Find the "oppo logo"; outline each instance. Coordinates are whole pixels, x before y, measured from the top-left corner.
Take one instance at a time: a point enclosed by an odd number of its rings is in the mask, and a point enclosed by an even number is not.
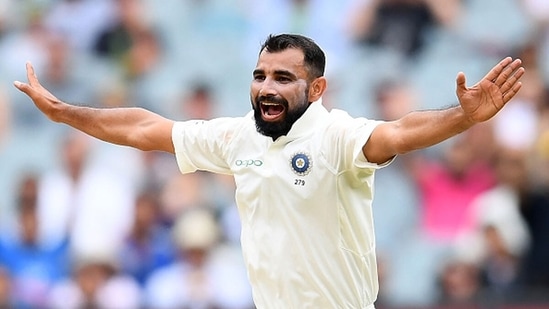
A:
[[[263,165],[263,161],[256,159],[249,159],[247,160],[236,160],[235,162],[236,166],[242,166],[246,167],[253,166],[259,166]]]

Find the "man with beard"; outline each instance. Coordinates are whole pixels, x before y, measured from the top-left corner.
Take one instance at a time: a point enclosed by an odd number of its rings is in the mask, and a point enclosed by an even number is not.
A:
[[[376,170],[390,163],[396,155],[437,144],[468,129],[476,123],[490,119],[519,91],[524,70],[519,59],[506,58],[489,71],[485,77],[472,87],[466,87],[465,74],[459,73],[456,80],[459,105],[442,110],[413,112],[397,120],[384,122],[352,117],[342,111],[325,109],[320,101],[328,85],[324,76],[325,58],[323,51],[311,39],[298,35],[282,34],[269,36],[261,48],[251,84],[250,94],[253,111],[243,117],[196,121],[176,122],[139,108],[100,109],[70,105],[59,100],[40,85],[31,65],[27,64],[28,83],[15,82],[15,86],[30,97],[41,111],[53,121],[67,124],[107,142],[134,147],[143,150],[158,150],[174,153],[181,172],[186,173],[200,170],[233,175],[236,182],[236,197],[242,224],[241,243],[256,306],[262,308],[373,308],[378,293],[374,232],[372,218],[373,178]]]

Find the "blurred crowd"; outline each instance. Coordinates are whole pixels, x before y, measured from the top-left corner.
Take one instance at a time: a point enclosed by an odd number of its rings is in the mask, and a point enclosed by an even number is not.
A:
[[[14,80],[26,81],[25,62],[32,62],[42,84],[60,99],[71,103],[110,108],[138,105],[175,120],[208,119],[219,116],[240,116],[249,110],[249,85],[260,45],[269,33],[294,32],[312,37],[327,53],[328,92],[323,101],[327,107],[346,109],[351,115],[391,121],[415,109],[434,109],[456,104],[455,77],[462,70],[471,86],[504,56],[520,57],[526,70],[521,91],[495,118],[437,146],[402,156],[376,174],[374,209],[380,280],[379,308],[421,308],[463,305],[497,309],[519,304],[549,305],[549,0],[171,0],[0,0],[0,308],[183,308],[254,309],[240,250],[238,210],[234,203],[233,178],[204,172],[180,175],[173,155],[140,151],[104,143],[46,119],[27,98],[11,85]]]

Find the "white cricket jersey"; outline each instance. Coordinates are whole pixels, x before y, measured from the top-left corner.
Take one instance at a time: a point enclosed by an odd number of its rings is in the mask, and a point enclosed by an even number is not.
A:
[[[286,135],[275,140],[257,133],[252,112],[241,118],[220,118],[208,121],[194,121],[178,122],[174,125],[172,134],[178,164],[181,172],[186,173],[201,170],[234,175],[236,186],[236,199],[242,224],[241,243],[256,306],[261,309],[266,308],[372,308],[378,291],[372,207],[374,171],[383,166],[367,162],[361,149],[379,121],[351,117],[341,110],[327,111],[320,102],[314,102]]]

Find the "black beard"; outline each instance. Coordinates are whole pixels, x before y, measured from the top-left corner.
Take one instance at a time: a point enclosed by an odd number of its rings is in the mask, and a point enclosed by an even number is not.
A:
[[[280,121],[276,122],[270,122],[266,121],[262,118],[262,114],[260,106],[260,102],[265,99],[262,97],[260,98],[256,98],[256,105],[252,104],[254,111],[254,116],[256,124],[256,128],[259,133],[266,136],[270,137],[274,140],[281,136],[286,135],[290,130],[292,126],[305,112],[309,106],[309,102],[302,102],[306,104],[300,104],[297,109],[291,110],[289,109],[287,101],[283,99],[277,100],[270,99],[270,101],[274,101],[285,106],[286,110],[286,114],[284,119]]]

